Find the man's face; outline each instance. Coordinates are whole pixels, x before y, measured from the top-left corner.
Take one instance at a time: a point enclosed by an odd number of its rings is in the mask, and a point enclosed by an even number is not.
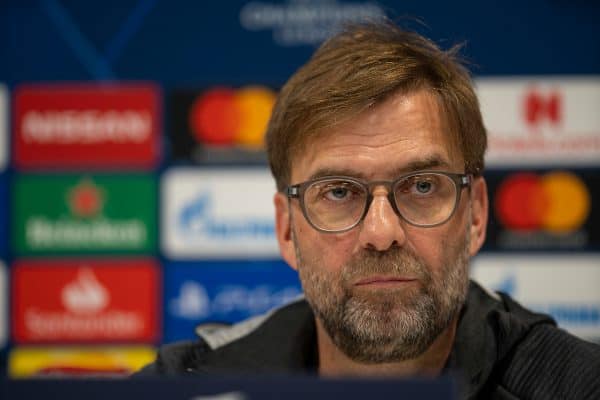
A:
[[[395,213],[387,198],[387,189],[383,186],[373,189],[374,198],[364,220],[354,228],[344,233],[325,233],[315,230],[304,218],[297,199],[288,204],[284,195],[276,194],[277,232],[283,256],[292,267],[298,270],[306,297],[319,321],[335,345],[353,360],[367,363],[400,361],[421,355],[454,320],[465,298],[468,284],[467,266],[469,257],[477,252],[483,241],[487,216],[487,200],[484,181],[480,178],[475,180],[471,191],[464,189],[455,213],[449,221],[439,226],[426,228],[409,225]],[[448,128],[440,113],[436,98],[427,91],[421,90],[404,95],[396,95],[380,105],[337,127],[310,145],[303,154],[293,159],[291,182],[296,184],[324,174],[349,176],[366,180],[393,180],[406,173],[426,169],[462,173],[464,162],[460,152],[449,140]]]

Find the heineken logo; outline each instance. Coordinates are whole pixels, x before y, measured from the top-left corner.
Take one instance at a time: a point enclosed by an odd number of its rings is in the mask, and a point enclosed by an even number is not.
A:
[[[128,252],[151,251],[155,244],[156,220],[156,203],[155,184],[150,176],[110,176],[82,177],[66,176],[22,176],[17,179],[15,199],[16,218],[13,222],[13,232],[16,238],[17,251],[23,253],[86,252],[106,252],[123,251]]]
[[[68,193],[68,204],[72,214],[78,217],[87,218],[95,216],[101,211],[104,201],[104,195],[101,189],[96,186],[90,179],[83,180]]]

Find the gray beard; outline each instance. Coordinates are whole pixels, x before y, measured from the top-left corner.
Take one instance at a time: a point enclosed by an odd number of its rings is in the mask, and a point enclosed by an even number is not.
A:
[[[468,260],[469,236],[468,229],[464,240],[455,247],[444,245],[444,257],[447,262],[439,277],[434,278],[424,262],[417,255],[402,248],[395,247],[383,252],[366,250],[343,267],[340,275],[334,276],[321,267],[321,260],[304,260],[296,240],[294,240],[300,278],[308,302],[335,345],[352,360],[363,363],[381,363],[396,362],[414,358],[424,353],[460,312],[468,291]],[[371,274],[408,275],[418,277],[420,286],[394,290],[390,289],[360,293],[350,284],[357,279]],[[335,285],[337,277],[339,285]]]

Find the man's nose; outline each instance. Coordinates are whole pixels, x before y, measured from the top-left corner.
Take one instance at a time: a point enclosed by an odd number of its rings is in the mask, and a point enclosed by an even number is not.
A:
[[[387,191],[383,188],[376,188],[373,192],[373,199],[365,217],[360,227],[360,242],[363,247],[379,251],[383,251],[387,250],[393,246],[400,246],[404,245],[406,238],[405,232],[400,217],[395,212],[388,198]]]

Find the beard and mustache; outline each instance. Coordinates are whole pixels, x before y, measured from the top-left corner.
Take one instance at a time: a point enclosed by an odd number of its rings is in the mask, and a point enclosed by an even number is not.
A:
[[[307,300],[335,345],[352,360],[364,363],[379,363],[396,362],[414,358],[425,352],[460,312],[465,300],[468,288],[469,235],[467,230],[464,239],[454,246],[442,244],[444,264],[441,270],[435,272],[416,254],[406,248],[393,247],[385,251],[365,250],[354,256],[336,274],[321,266],[324,260],[319,257],[307,260],[294,238],[299,274]],[[373,275],[398,276],[416,278],[417,281],[401,287],[365,290],[356,288],[354,282]]]

